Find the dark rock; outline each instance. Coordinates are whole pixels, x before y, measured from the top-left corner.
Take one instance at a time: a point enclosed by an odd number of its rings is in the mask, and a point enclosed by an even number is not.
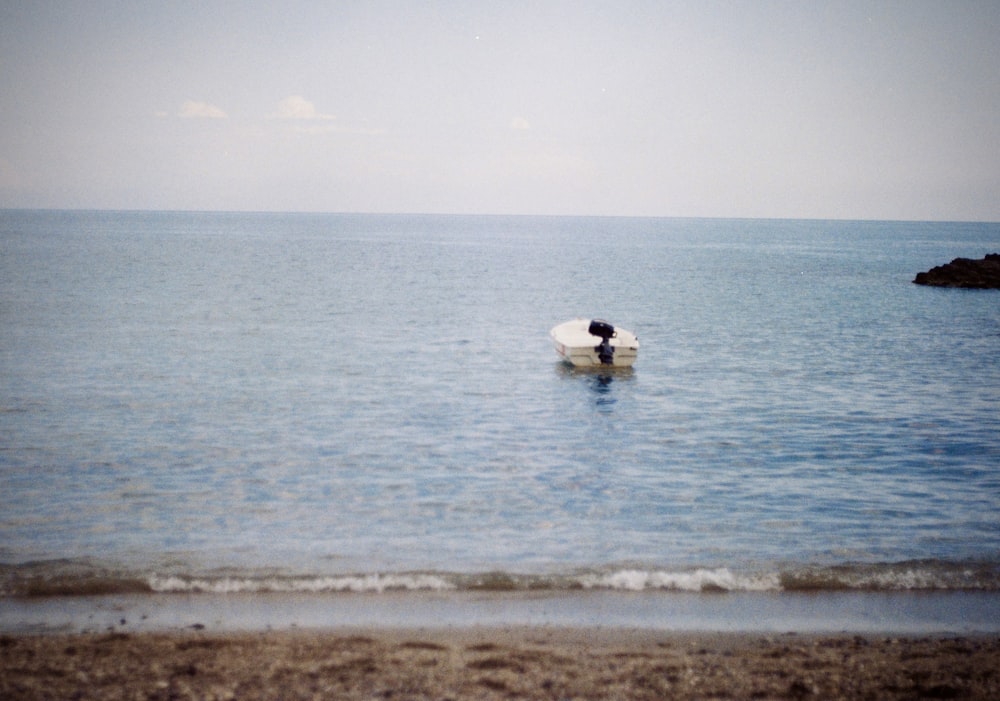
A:
[[[945,265],[935,267],[926,272],[918,273],[913,281],[914,283],[924,285],[973,289],[1000,289],[1000,253],[987,254],[982,260],[976,260],[964,258],[957,258]]]

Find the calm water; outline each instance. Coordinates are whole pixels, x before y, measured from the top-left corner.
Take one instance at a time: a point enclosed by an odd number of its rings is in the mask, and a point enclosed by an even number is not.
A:
[[[1000,589],[1000,292],[931,289],[910,284],[915,273],[956,258],[1000,251],[1000,225],[880,222],[2,211],[0,225],[0,588],[8,594],[34,590],[315,590],[477,587],[724,589]],[[560,366],[546,334],[551,326],[577,316],[601,316],[638,334],[642,347],[634,371],[603,376]]]

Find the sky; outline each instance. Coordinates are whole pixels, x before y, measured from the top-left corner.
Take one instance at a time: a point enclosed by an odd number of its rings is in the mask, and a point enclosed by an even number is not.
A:
[[[0,0],[0,208],[43,208],[811,218],[1000,221],[1000,1],[645,1],[282,1]]]

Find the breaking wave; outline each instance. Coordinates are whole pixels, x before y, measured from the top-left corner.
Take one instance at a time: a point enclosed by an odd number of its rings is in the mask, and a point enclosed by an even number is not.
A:
[[[881,564],[847,564],[832,566],[802,566],[763,572],[738,572],[725,567],[678,569],[631,567],[596,568],[556,574],[529,574],[498,571],[473,573],[421,572],[330,574],[297,574],[251,571],[229,571],[224,573],[142,572],[117,571],[88,564],[60,562],[0,566],[0,596],[91,596],[137,594],[206,594],[277,593],[330,594],[409,592],[486,591],[498,592],[600,590],[630,592],[682,592],[705,593],[745,592],[902,591],[1000,591],[1000,564],[921,561]]]
[[[317,576],[221,577],[187,577],[175,575],[163,576],[154,575],[149,578],[150,589],[155,592],[166,593],[214,593],[219,594],[242,593],[320,593],[361,592],[380,593],[391,591],[439,591],[457,588],[441,575],[414,573],[397,574],[377,574],[334,576]]]
[[[780,590],[780,577],[776,574],[750,575],[737,575],[725,568],[717,569],[699,569],[687,572],[624,570],[604,574],[584,575],[580,577],[583,588],[611,589],[632,591],[664,590],[698,592],[713,591],[773,591]]]

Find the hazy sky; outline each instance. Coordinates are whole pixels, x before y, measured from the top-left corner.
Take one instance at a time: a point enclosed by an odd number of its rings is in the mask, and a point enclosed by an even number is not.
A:
[[[566,1],[216,1],[0,0],[0,207],[172,209],[1000,220],[1000,3],[996,0],[789,2]]]

